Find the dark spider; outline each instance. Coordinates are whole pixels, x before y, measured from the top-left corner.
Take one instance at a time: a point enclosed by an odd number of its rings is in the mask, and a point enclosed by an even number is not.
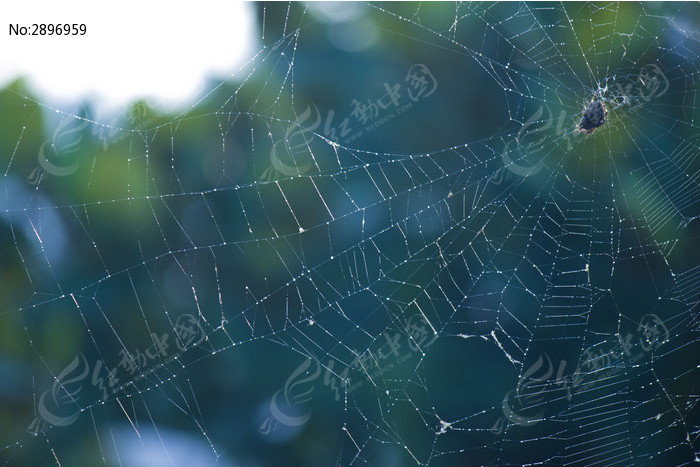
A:
[[[578,125],[577,130],[586,134],[591,134],[605,123],[607,115],[607,111],[604,102],[592,100],[583,112],[581,121]]]

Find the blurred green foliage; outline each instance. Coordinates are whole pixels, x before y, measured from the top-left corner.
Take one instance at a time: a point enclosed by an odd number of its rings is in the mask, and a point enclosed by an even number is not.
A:
[[[143,100],[102,121],[88,102],[56,113],[19,80],[0,91],[0,166],[8,168],[0,187],[0,374],[6,376],[2,391],[2,461],[12,465],[45,465],[57,457],[62,465],[86,465],[115,457],[104,443],[112,426],[175,429],[212,444],[224,460],[253,465],[348,465],[362,443],[361,461],[379,465],[413,465],[440,450],[454,453],[431,459],[436,466],[493,463],[526,455],[510,442],[487,431],[499,416],[502,397],[518,383],[518,373],[488,336],[521,321],[510,345],[527,346],[551,291],[541,278],[582,260],[601,289],[613,290],[587,302],[589,321],[569,342],[566,329],[536,337],[547,352],[576,366],[582,349],[597,343],[589,334],[635,333],[637,321],[650,312],[670,319],[695,313],[661,296],[673,287],[673,272],[697,266],[697,219],[697,201],[673,194],[678,206],[648,202],[655,194],[637,189],[681,143],[697,148],[698,41],[674,34],[673,18],[699,22],[697,5],[627,3],[617,4],[348,4],[353,20],[332,23],[321,6],[257,4],[262,49],[243,81],[212,82],[206,100],[184,112],[160,113]],[[386,335],[404,331],[407,320],[421,312],[440,325],[438,340],[424,358],[416,351],[373,382],[354,368],[349,378],[363,383],[347,401],[317,379],[307,425],[268,437],[258,433],[268,401],[309,353],[341,373],[361,353],[381,351]],[[546,168],[531,176],[501,184],[487,183],[500,169],[502,148],[544,104],[572,133],[583,107],[601,87],[634,75],[645,64],[657,62],[671,82],[671,90],[655,100],[610,110],[608,123],[589,138],[574,134],[572,151],[552,125],[539,152]],[[156,335],[171,334],[170,348],[138,376],[119,368],[119,392],[103,406],[98,391],[85,383],[78,406],[89,407],[70,427],[55,427],[35,437],[27,433],[39,397],[78,353],[116,369],[122,349],[146,351]],[[351,116],[356,102],[377,102],[395,83],[400,85],[402,104],[409,102],[407,73],[414,64],[425,64],[438,88],[402,113],[377,108],[393,117],[370,131]],[[200,348],[177,352],[173,332],[178,316],[201,316],[208,339]],[[36,158],[43,144],[70,132],[58,146],[79,142],[48,162],[60,168],[78,163],[75,173],[55,177]],[[375,41],[359,53],[342,51],[333,35],[359,25],[376,35]],[[663,460],[688,454],[674,429],[668,429],[652,449],[674,447]],[[463,426],[480,429],[450,432],[434,444],[440,424],[435,412],[446,422],[471,417]],[[513,439],[531,438],[550,429],[545,421],[533,428],[514,427]],[[649,376],[628,373],[627,401]],[[671,380],[692,366],[686,353],[666,377]],[[542,456],[561,454],[563,444],[541,446]],[[657,209],[668,209],[669,223],[652,224]],[[546,231],[558,222],[560,251]],[[637,451],[644,433],[635,431],[631,418],[630,435]],[[683,396],[693,392],[684,378],[675,389]],[[475,256],[492,258],[481,273]],[[609,265],[610,250],[619,255],[617,269]],[[689,337],[675,330],[678,347]],[[352,131],[342,137],[345,117]],[[459,335],[484,335],[485,339],[465,339]],[[584,229],[586,240],[572,238]],[[342,427],[351,426],[352,441]]]

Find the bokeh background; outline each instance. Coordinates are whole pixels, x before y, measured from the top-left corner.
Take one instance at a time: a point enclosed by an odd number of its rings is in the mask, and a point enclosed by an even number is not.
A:
[[[490,4],[259,4],[255,4],[259,46],[253,59],[231,79],[209,81],[199,99],[166,113],[145,98],[105,114],[91,100],[57,105],[39,97],[22,77],[0,90],[0,398],[0,459],[4,465],[416,465],[515,465],[532,462],[585,465],[678,465],[693,462],[697,452],[698,85],[700,7],[695,4]],[[592,98],[606,102],[609,121],[590,137],[574,132],[583,108]],[[39,412],[42,396],[56,418],[52,426]],[[503,153],[519,168],[539,167],[531,173],[507,169]],[[509,392],[520,419],[504,411]],[[130,373],[125,351],[141,366]],[[110,386],[107,368],[120,380]],[[228,44],[210,44],[224,54]],[[645,341],[647,328],[660,331]]]

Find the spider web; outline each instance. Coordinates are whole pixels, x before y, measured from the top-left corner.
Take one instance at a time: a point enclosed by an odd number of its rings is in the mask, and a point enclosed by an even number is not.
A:
[[[6,465],[143,465],[144,461],[180,465],[202,463],[273,465],[283,458],[300,465],[571,465],[683,465],[698,461],[697,373],[698,361],[698,156],[699,15],[697,4],[466,4],[346,5],[349,20],[337,22],[324,6],[259,5],[261,47],[239,83],[220,83],[180,115],[162,116],[139,104],[117,120],[105,121],[83,110],[56,109],[12,90],[4,93],[2,151],[6,166],[0,199],[3,242],[3,370],[6,375],[2,459]],[[331,60],[339,53],[324,42],[349,45],[376,36],[369,53],[348,66]],[[591,100],[605,103],[606,123],[589,136],[575,130]],[[73,165],[36,157],[41,133],[52,137],[52,149],[77,162]],[[348,80],[353,65],[368,71],[362,80]]]

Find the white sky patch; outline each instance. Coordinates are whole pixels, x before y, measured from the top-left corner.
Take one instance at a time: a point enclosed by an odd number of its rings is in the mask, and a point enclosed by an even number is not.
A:
[[[127,0],[111,3],[82,0],[32,0],[23,2],[2,2],[0,8],[0,70],[0,87],[19,77],[25,77],[40,100],[59,103],[88,99],[100,107],[114,108],[124,106],[137,99],[150,99],[167,106],[185,105],[205,90],[207,78],[225,79],[236,75],[258,48],[258,29],[254,4],[221,0],[200,0],[196,2],[176,2],[160,0]],[[86,24],[86,35],[9,36],[10,25],[26,26],[32,32],[34,24]]]

